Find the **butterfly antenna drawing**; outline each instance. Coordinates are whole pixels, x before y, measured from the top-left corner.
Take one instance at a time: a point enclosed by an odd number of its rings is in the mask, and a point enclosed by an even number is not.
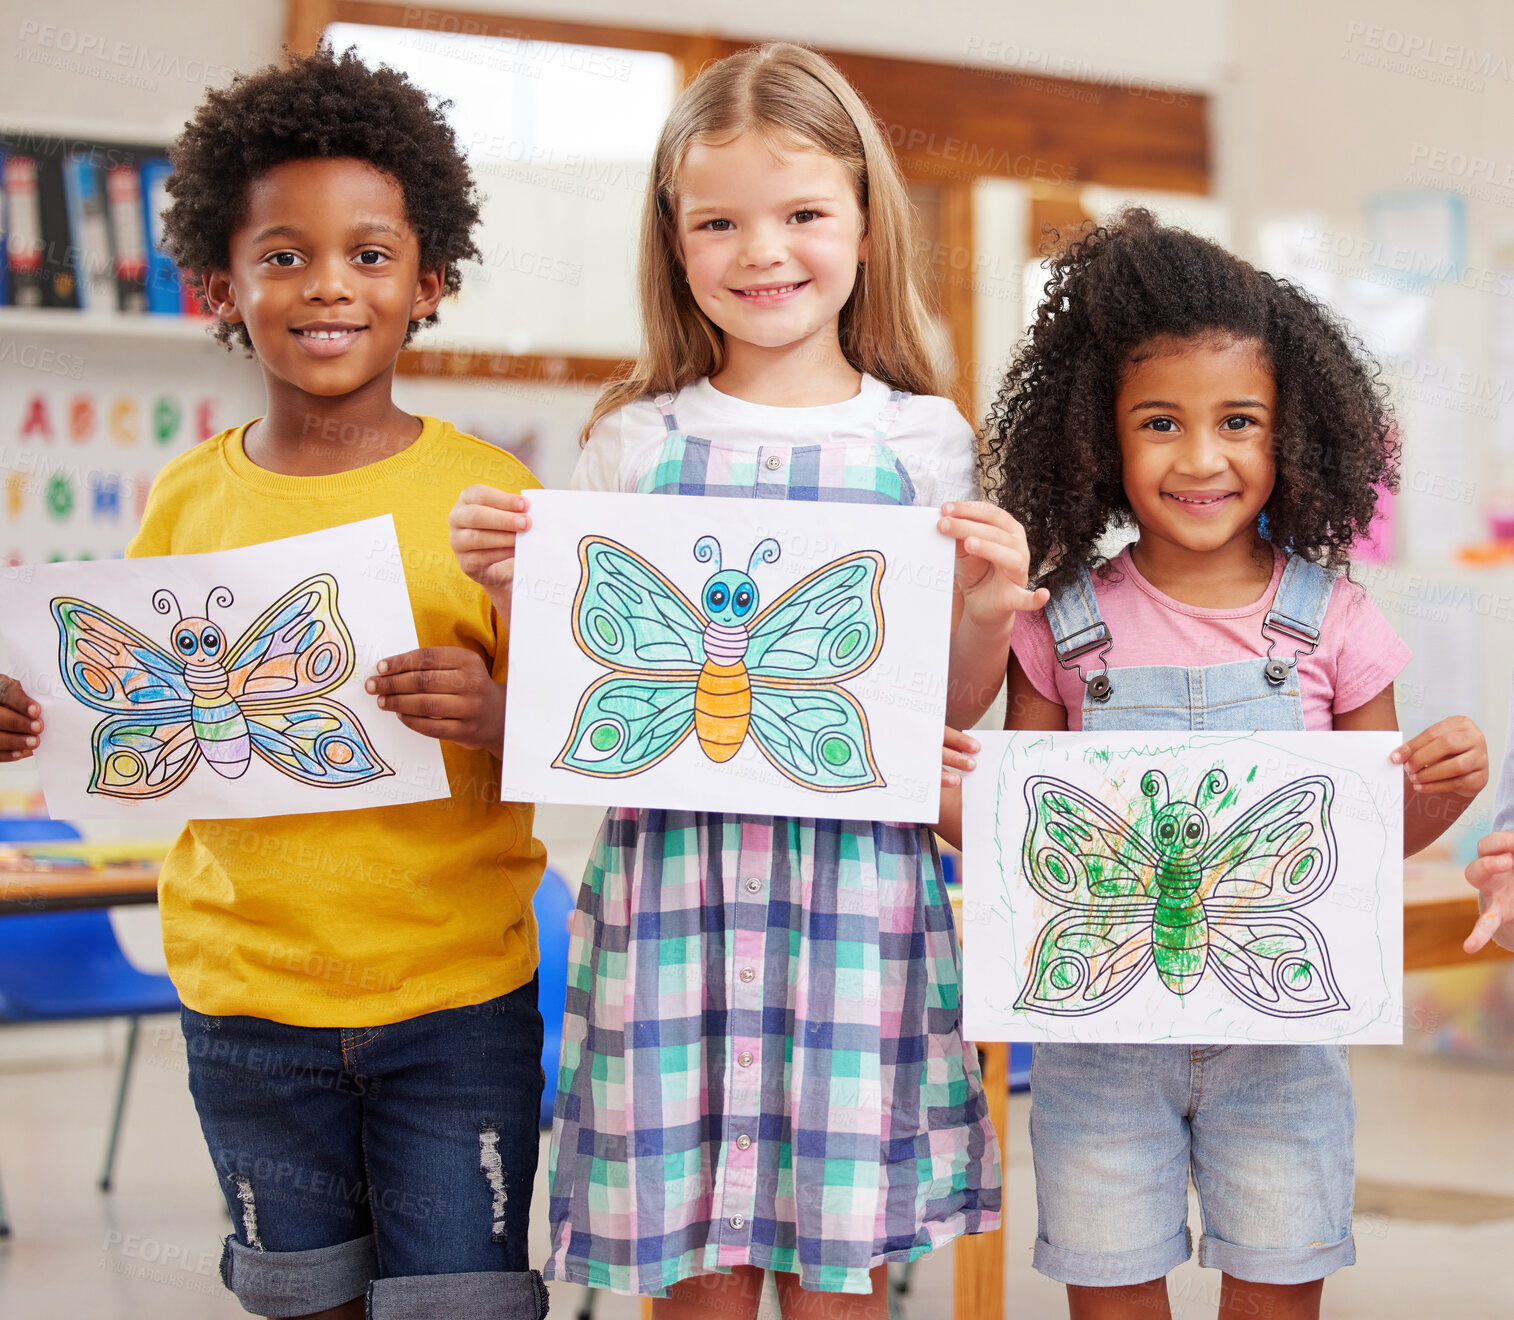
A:
[[[151,601],[153,609],[160,614],[167,615],[172,611],[178,619],[183,619],[183,612],[174,594],[167,589],[160,589],[154,592]]]
[[[777,541],[772,538],[765,538],[755,547],[749,559],[747,570],[749,575],[758,562],[769,564],[777,561],[781,554],[781,549]]]
[[[700,537],[696,542],[693,553],[696,560],[701,563],[709,563],[713,560],[715,572],[721,571],[722,559],[720,543],[715,537],[708,535]]]
[[[1160,791],[1163,807],[1171,804],[1171,793],[1166,777],[1161,770],[1150,769],[1143,774],[1140,784],[1143,795],[1155,799]],[[1195,794],[1193,805],[1199,806],[1199,796],[1206,794],[1212,798],[1223,793],[1228,784],[1228,778],[1222,769],[1215,767],[1206,772],[1201,790]]]

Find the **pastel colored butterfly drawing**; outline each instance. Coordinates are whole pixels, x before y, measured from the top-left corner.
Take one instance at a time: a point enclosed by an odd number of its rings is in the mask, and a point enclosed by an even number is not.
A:
[[[234,646],[209,617],[186,617],[169,591],[156,591],[151,601],[158,614],[179,613],[167,650],[86,600],[55,597],[50,605],[60,633],[60,672],[70,693],[85,705],[108,715],[94,730],[90,792],[128,799],[158,798],[182,785],[202,758],[222,777],[234,780],[246,773],[254,753],[285,775],[317,787],[345,787],[392,774],[352,712],[327,696],[346,680],[354,668],[354,645],[337,607],[337,582],[327,573],[301,581],[266,610]],[[230,591],[219,586],[207,598],[205,614],[233,603]]]
[[[856,698],[838,684],[867,670],[882,649],[884,630],[880,593],[886,560],[875,550],[846,555],[812,572],[759,612],[759,590],[750,573],[758,562],[774,563],[781,553],[776,541],[765,539],[754,549],[746,570],[721,570],[720,543],[712,536],[701,537],[693,548],[696,561],[715,564],[695,606],[665,575],[637,553],[605,537],[587,536],[579,543],[580,579],[572,615],[573,639],[587,655],[613,670],[586,689],[555,767],[604,778],[638,774],[668,757],[692,732],[708,759],[721,764],[735,756],[749,734],[768,761],[789,780],[809,788],[834,792],[881,786],[865,712]]]
[[[1029,814],[1023,849],[1023,873],[1035,892],[1060,910],[1037,936],[1028,979],[1015,1008],[1062,1015],[1083,1015],[1103,1010],[1129,993],[1153,966],[1162,984],[1178,997],[1191,993],[1209,970],[1235,995],[1258,1012],[1281,1018],[1309,1017],[1349,1008],[1331,971],[1328,949],[1319,928],[1296,911],[1325,893],[1336,873],[1336,841],[1330,818],[1333,784],[1324,776],[1303,777],[1270,793],[1214,838],[1207,812],[1195,802],[1170,801],[1163,773],[1149,769],[1140,780],[1141,792],[1154,801],[1139,823],[1121,818],[1082,789],[1049,776],[1033,776],[1024,787]],[[1211,800],[1226,792],[1226,775],[1216,768],[1204,776]]]

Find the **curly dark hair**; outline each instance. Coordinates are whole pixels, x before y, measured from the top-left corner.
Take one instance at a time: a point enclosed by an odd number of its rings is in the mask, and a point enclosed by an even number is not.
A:
[[[460,288],[459,260],[480,257],[471,236],[481,212],[472,173],[443,114],[450,102],[434,101],[399,71],[386,67],[370,68],[350,49],[337,56],[325,43],[315,53],[236,77],[227,88],[210,91],[169,151],[174,171],[165,184],[173,199],[163,216],[164,245],[203,303],[205,271],[229,267],[231,237],[245,220],[248,189],[261,174],[285,162],[316,157],[359,159],[392,176],[403,190],[407,218],[418,233],[422,271],[445,267],[445,292],[452,295]],[[234,340],[251,349],[246,327],[218,321],[214,334],[228,348]],[[410,326],[405,343],[420,325],[435,323],[435,313]]]
[[[1096,544],[1107,529],[1134,521],[1123,486],[1114,404],[1122,374],[1154,339],[1257,340],[1269,358],[1277,389],[1274,488],[1264,508],[1266,536],[1275,544],[1311,560],[1343,567],[1355,539],[1365,534],[1375,513],[1378,486],[1396,489],[1399,449],[1381,375],[1355,335],[1317,300],[1289,282],[1259,271],[1209,240],[1159,223],[1148,210],[1133,208],[1067,246],[1051,259],[1050,280],[1026,339],[1012,360],[985,424],[982,449],[984,491],[1025,525],[1033,579],[1057,588],[1096,560]]]

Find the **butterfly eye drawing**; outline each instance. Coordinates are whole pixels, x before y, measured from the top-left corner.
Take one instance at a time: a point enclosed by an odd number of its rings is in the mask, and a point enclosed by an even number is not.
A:
[[[1330,812],[1335,788],[1327,775],[1304,776],[1270,792],[1216,835],[1210,816],[1237,798],[1221,769],[1209,770],[1194,801],[1172,800],[1164,773],[1148,768],[1140,779],[1141,794],[1151,801],[1126,820],[1086,791],[1053,776],[1035,775],[1024,783],[1028,815],[1022,857],[1024,879],[1057,912],[1039,932],[1016,1009],[1062,1016],[1092,1015],[1115,1003],[1152,974],[1175,996],[1186,997],[1211,974],[1248,1007],[1275,1018],[1311,1017],[1349,1009],[1332,972],[1329,953],[1320,930],[1299,910],[1324,895],[1336,875],[1337,845]]]
[[[869,668],[883,647],[884,623],[880,594],[886,564],[883,554],[870,550],[845,555],[811,572],[763,608],[755,571],[780,559],[779,543],[766,538],[753,549],[745,570],[722,569],[720,543],[712,536],[699,537],[693,558],[714,568],[693,603],[661,570],[627,547],[602,536],[586,536],[579,542],[579,582],[572,612],[573,639],[582,652],[611,671],[593,682],[583,694],[554,767],[603,778],[636,775],[672,755],[691,735],[710,762],[728,763],[749,737],[774,768],[796,784],[831,793],[882,786],[866,713],[859,699],[840,685]]]
[[[74,597],[53,597],[50,608],[60,634],[59,670],[69,693],[80,702],[106,715],[92,734],[93,765],[88,792],[126,799],[160,798],[184,784],[201,760],[224,779],[240,779],[256,756],[283,774],[314,787],[347,787],[392,774],[355,715],[328,695],[342,685],[355,667],[355,647],[337,608],[337,581],[328,573],[305,578],[273,603],[234,644],[210,613],[232,605],[232,592],[221,586],[211,592],[201,616],[186,616],[171,592],[159,589],[151,599],[157,614],[177,614],[166,648],[93,604]]]

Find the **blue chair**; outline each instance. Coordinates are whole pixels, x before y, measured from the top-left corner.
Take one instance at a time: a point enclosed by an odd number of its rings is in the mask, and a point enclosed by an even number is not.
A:
[[[569,935],[568,922],[575,905],[574,895],[561,875],[547,867],[532,903],[537,923],[540,958],[538,973],[538,1001],[544,1027],[542,1062],[545,1079],[540,1115],[541,1127],[551,1127],[560,1058],[568,966]]]
[[[1033,1046],[1028,1043],[1011,1043],[1009,1054],[1009,1088],[1012,1093],[1028,1090]]]
[[[99,1187],[109,1191],[142,1016],[179,1011],[179,1000],[168,977],[140,971],[128,962],[117,939],[107,910],[99,909],[0,917],[0,1024],[127,1017],[130,1023]],[[78,840],[80,832],[63,821],[0,818],[0,843]],[[0,1237],[9,1236],[10,1228],[0,1192]]]
[[[551,1128],[561,1052],[563,1015],[565,1008],[570,938],[568,922],[575,905],[575,896],[562,876],[549,867],[545,870],[533,901],[533,909],[537,922],[540,957],[538,972],[538,1002],[544,1026],[542,1061],[545,1080],[540,1113],[540,1126]],[[596,1289],[586,1288],[576,1320],[592,1320],[598,1295]]]

